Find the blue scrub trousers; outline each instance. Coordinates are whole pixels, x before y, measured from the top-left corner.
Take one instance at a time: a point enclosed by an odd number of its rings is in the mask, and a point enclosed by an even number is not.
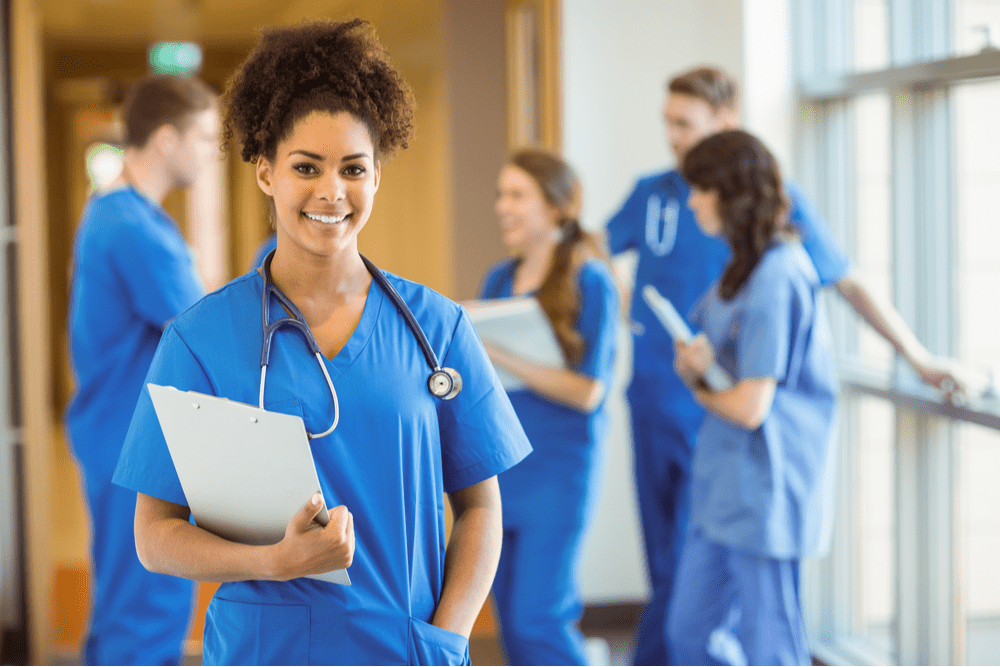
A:
[[[638,624],[633,661],[634,665],[662,665],[671,664],[665,639],[666,620],[687,524],[690,500],[690,470],[692,453],[700,419],[693,419],[686,429],[655,416],[645,417],[636,410],[632,411],[632,430],[637,493],[652,595]]]
[[[577,588],[579,562],[581,557],[584,527],[579,525],[545,525],[505,527],[501,555],[493,587],[494,600],[500,623],[503,641],[510,665],[586,665],[583,636],[576,625],[584,612]]]
[[[699,665],[736,664],[767,665],[810,665],[811,661],[799,599],[799,560],[771,558],[709,540],[698,527],[687,534],[668,619],[667,634],[671,656],[677,664]],[[735,650],[721,646],[719,627],[732,625],[732,633],[723,633],[740,644]]]
[[[85,471],[84,480],[91,522],[92,584],[90,623],[84,649],[84,662],[89,665],[176,665],[180,663],[192,606],[193,583],[189,580],[148,572],[139,561],[135,550],[134,525],[136,493],[111,483],[113,469],[105,471]]]

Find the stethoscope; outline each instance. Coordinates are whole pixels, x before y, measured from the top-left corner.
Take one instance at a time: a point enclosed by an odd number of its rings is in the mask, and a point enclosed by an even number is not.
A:
[[[325,432],[317,434],[307,433],[309,439],[321,438],[333,432],[339,421],[339,404],[337,394],[320,350],[301,312],[289,298],[271,280],[270,265],[275,251],[273,249],[264,259],[262,267],[263,284],[262,309],[263,342],[260,362],[261,370],[259,408],[264,411],[264,396],[266,372],[269,361],[272,340],[275,332],[284,325],[291,325],[301,332],[311,352],[316,358],[330,390],[334,407],[334,417],[332,425]],[[375,281],[389,297],[406,322],[418,343],[431,370],[427,383],[428,389],[433,396],[443,400],[452,400],[462,389],[462,378],[456,370],[441,366],[424,333],[406,304],[381,271],[364,256],[359,256]],[[291,316],[270,323],[269,301],[272,294]]]

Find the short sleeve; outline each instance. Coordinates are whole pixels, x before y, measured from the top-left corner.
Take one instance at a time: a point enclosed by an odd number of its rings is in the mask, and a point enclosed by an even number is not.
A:
[[[586,342],[584,355],[576,370],[581,373],[609,384],[613,375],[617,338],[617,328],[619,308],[619,297],[610,271],[603,262],[589,261],[581,267],[579,284],[581,305],[581,310],[578,322],[578,330]]]
[[[516,464],[531,452],[531,446],[464,309],[454,332],[450,346],[441,364],[459,371],[463,381],[462,391],[452,401],[439,401],[438,408],[441,437],[443,478],[445,491],[450,492],[471,486],[496,475]]]
[[[785,380],[790,361],[790,354],[803,308],[802,293],[796,288],[793,276],[780,270],[772,264],[751,279],[750,288],[737,339],[737,358],[739,362],[739,375],[741,379],[771,377],[780,383]]]
[[[204,294],[204,289],[195,271],[190,252],[180,235],[173,235],[163,229],[153,229],[133,224],[123,224],[121,231],[121,239],[113,249],[114,261],[120,272],[131,302],[142,318],[156,328],[162,328],[165,324],[198,301]]]
[[[795,183],[787,183],[786,189],[791,202],[790,220],[799,232],[803,247],[814,265],[823,286],[828,286],[837,282],[846,275],[849,268],[849,262],[845,254],[835,239],[831,230],[810,198],[809,199]]]
[[[128,430],[113,481],[117,485],[177,504],[188,505],[183,492],[146,385],[150,383],[210,394],[216,393],[201,365],[172,325],[168,325],[158,347],[142,388],[138,403]]]
[[[642,186],[638,183],[621,208],[608,222],[606,228],[606,238],[611,254],[616,255],[631,249],[638,247],[640,226],[644,224],[646,203]]]

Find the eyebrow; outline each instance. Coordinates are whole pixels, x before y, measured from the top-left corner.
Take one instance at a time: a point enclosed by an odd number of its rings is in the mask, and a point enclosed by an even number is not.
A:
[[[323,161],[323,156],[304,150],[296,150],[290,151],[289,156],[296,154],[300,154],[317,161]],[[340,161],[344,162],[362,158],[369,158],[368,154],[361,152],[363,153],[357,153],[345,156]]]

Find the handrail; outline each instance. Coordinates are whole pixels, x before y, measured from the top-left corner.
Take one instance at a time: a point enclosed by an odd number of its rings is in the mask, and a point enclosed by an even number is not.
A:
[[[887,400],[901,407],[953,420],[977,424],[989,428],[1000,430],[1000,399],[995,394],[953,402],[942,392],[902,373],[897,373],[885,368],[876,368],[856,358],[841,356],[838,360],[840,380],[843,387],[851,391]]]

